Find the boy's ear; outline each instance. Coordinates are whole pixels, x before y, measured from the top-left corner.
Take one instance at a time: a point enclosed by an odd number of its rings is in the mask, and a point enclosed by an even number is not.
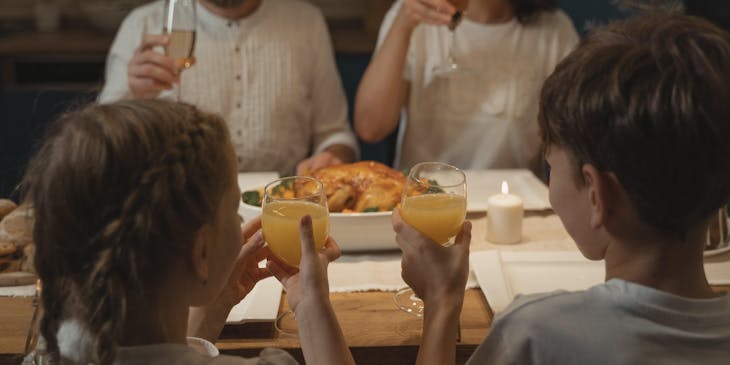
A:
[[[195,236],[192,246],[190,261],[191,261],[193,271],[200,282],[204,283],[207,281],[209,273],[209,267],[208,256],[210,252],[210,240],[208,239],[209,235],[210,225],[204,224],[198,231]]]
[[[608,215],[610,205],[613,198],[610,187],[611,183],[608,176],[600,171],[594,166],[590,164],[584,164],[581,169],[589,196],[590,204],[590,225],[592,229],[597,229],[604,225]]]

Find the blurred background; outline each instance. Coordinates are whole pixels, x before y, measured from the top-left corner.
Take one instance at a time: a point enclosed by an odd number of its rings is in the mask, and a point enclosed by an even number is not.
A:
[[[18,198],[15,188],[23,172],[28,159],[47,125],[61,112],[94,100],[102,84],[105,58],[118,26],[129,10],[150,0],[0,0],[0,197]],[[333,40],[338,68],[351,106],[358,83],[371,57],[382,17],[392,4],[393,0],[310,0],[321,8],[327,19]],[[710,16],[713,20],[730,28],[730,0],[688,0],[684,1],[648,0],[561,0],[560,5],[572,19],[579,32],[583,33],[592,27],[648,9],[684,7],[688,12]],[[362,158],[376,160],[390,164],[393,160],[395,136],[377,144],[362,144]]]

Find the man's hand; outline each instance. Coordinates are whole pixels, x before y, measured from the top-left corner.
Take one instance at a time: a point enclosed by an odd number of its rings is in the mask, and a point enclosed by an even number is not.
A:
[[[177,61],[154,50],[155,47],[166,47],[169,43],[169,37],[165,35],[144,35],[142,43],[128,63],[127,75],[129,88],[134,98],[153,98],[158,96],[161,91],[172,89],[174,85],[180,82],[179,70],[183,68],[182,61]]]
[[[348,146],[336,144],[329,147],[322,152],[300,162],[297,166],[296,175],[307,175],[312,172],[325,167],[339,165],[346,163],[354,162],[355,156],[355,152]]]

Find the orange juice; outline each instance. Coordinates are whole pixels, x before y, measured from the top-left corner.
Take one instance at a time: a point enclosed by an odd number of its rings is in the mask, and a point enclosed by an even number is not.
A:
[[[454,194],[438,193],[407,197],[404,201],[401,208],[401,213],[404,220],[422,233],[438,243],[443,244],[447,243],[451,237],[455,236],[460,230],[465,219],[466,211],[466,200],[464,196]]]
[[[326,207],[314,203],[303,201],[288,201],[276,201],[266,204],[263,208],[262,221],[263,233],[270,249],[290,265],[298,267],[301,257],[301,246],[299,230],[299,224],[302,217],[307,214],[311,215],[316,248],[319,249],[323,246],[328,235],[329,217]]]

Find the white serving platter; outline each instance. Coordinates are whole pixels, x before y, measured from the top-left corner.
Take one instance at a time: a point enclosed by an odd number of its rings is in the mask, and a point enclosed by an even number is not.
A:
[[[375,212],[371,213],[330,213],[330,234],[337,242],[343,252],[356,252],[369,251],[392,250],[398,249],[395,239],[395,234],[392,228],[391,219],[391,212]],[[278,174],[274,172],[266,173],[240,173],[238,177],[239,185],[242,192],[248,190],[257,189],[278,178]],[[241,203],[239,207],[239,213],[246,221],[261,214],[261,208]]]

